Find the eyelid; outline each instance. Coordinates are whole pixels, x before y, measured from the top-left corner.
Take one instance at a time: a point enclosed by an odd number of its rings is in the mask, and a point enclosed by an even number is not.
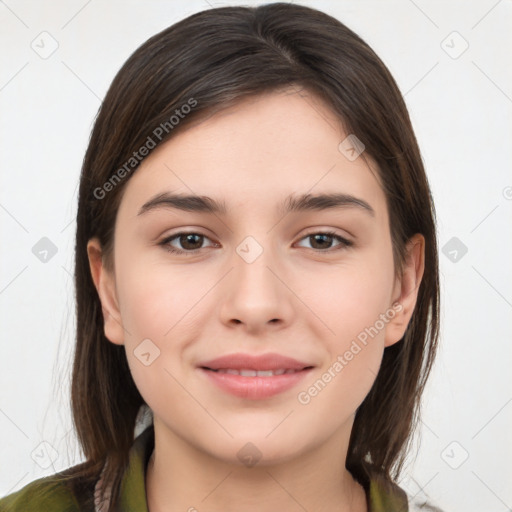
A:
[[[331,235],[334,237],[338,237],[342,239],[348,243],[353,243],[349,237],[339,232],[334,228],[325,228],[319,227],[321,228],[313,228],[305,234],[301,236],[300,240],[306,237],[316,234],[326,234]]]

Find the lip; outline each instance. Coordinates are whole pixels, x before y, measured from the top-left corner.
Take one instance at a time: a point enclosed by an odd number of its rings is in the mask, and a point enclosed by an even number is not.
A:
[[[267,370],[289,369],[296,370],[300,370],[314,365],[309,363],[300,361],[293,358],[274,353],[269,353],[256,356],[242,353],[230,354],[211,360],[200,363],[198,366],[209,368],[214,370],[223,369],[248,369],[260,371]]]
[[[238,397],[255,400],[269,398],[292,388],[300,382],[312,370],[313,365],[288,357],[273,353],[256,356],[241,353],[237,353],[224,356],[198,364],[198,369],[203,375],[222,390]],[[268,370],[296,370],[292,373],[269,376],[257,376],[251,377],[233,374],[216,372],[220,369],[247,370],[263,371]]]

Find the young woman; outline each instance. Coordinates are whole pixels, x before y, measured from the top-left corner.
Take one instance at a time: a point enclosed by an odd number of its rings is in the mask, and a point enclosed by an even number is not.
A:
[[[151,38],[130,57],[114,79],[98,114],[82,167],[77,218],[75,283],[76,287],[77,337],[71,398],[74,422],[86,461],[53,476],[40,479],[1,500],[0,511],[214,511],[407,512],[416,506],[397,483],[418,417],[419,401],[435,356],[439,326],[439,289],[434,208],[420,154],[402,96],[386,67],[365,42],[336,19],[313,9],[284,2],[254,7],[223,7],[194,14]]]

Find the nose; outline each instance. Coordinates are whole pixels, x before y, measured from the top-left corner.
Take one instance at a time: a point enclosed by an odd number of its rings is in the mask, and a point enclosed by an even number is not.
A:
[[[232,268],[221,287],[219,294],[221,298],[221,318],[224,323],[231,326],[240,325],[249,333],[257,333],[269,328],[282,328],[292,322],[293,314],[292,294],[290,284],[286,282],[289,278],[273,252],[268,248],[258,250],[254,242],[250,240],[240,245],[230,261]]]

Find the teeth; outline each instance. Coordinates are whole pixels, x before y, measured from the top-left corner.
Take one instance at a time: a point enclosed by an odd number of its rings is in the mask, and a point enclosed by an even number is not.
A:
[[[251,370],[240,370],[240,375],[246,377],[251,377],[258,376],[258,373],[262,373],[257,371]]]
[[[220,369],[216,370],[212,370],[221,373],[225,373],[235,375],[239,375],[245,377],[268,377],[285,374],[295,373],[298,370],[288,369],[266,370],[259,371],[248,369],[243,369],[239,370],[233,369]]]

